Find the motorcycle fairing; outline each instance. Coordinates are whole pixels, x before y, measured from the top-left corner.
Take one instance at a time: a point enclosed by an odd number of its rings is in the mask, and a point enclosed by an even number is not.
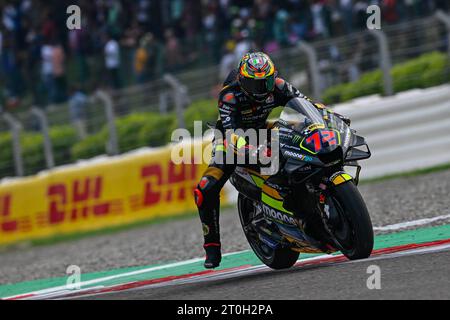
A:
[[[246,180],[248,182],[258,187],[259,188],[261,188],[264,183],[264,182],[269,176],[262,175],[255,171],[248,168],[237,166],[234,173],[235,174]]]
[[[269,185],[268,177],[260,175],[256,172],[247,168],[239,167],[239,169],[234,172],[238,175],[254,185],[258,186],[259,182],[263,181],[261,185],[259,186],[261,191],[261,198],[258,205],[266,218],[276,225],[281,234],[293,247],[296,251],[306,253],[324,253],[324,248],[320,243],[314,239],[308,236],[303,231],[302,221],[295,217],[294,213],[284,208],[283,203],[284,199],[276,188],[276,185]],[[269,247],[274,247],[275,241],[264,236],[260,236],[260,240],[267,244]]]
[[[354,134],[353,135],[353,140],[351,145],[350,145],[346,154],[345,160],[346,162],[353,161],[362,160],[370,158],[371,154],[370,150],[364,138],[358,135]],[[364,147],[368,150],[366,151],[362,150],[356,147]]]
[[[280,149],[283,155],[286,159],[293,158],[301,161],[310,163],[315,166],[322,167],[330,163],[324,163],[322,158],[324,154],[328,154],[336,150],[336,154],[339,154],[336,149],[342,150],[342,161],[345,163],[369,158],[371,155],[369,148],[364,138],[356,134],[356,132],[348,127],[340,118],[329,112],[324,115],[307,100],[299,98],[294,98],[288,103],[280,116],[279,120],[275,125],[278,129],[280,133]],[[361,150],[366,147],[367,151]]]
[[[311,154],[316,155],[323,149],[325,144],[328,144],[328,146],[337,145],[341,145],[341,135],[339,131],[334,129],[325,130],[324,128],[317,128],[307,135],[304,136],[300,143],[300,148],[306,151]]]

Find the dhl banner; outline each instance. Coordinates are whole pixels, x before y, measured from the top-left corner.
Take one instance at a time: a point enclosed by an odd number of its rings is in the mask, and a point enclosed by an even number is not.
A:
[[[160,217],[172,216],[196,209],[193,197],[193,192],[207,164],[174,164],[171,160],[171,147],[166,147],[154,150],[140,151],[132,154],[109,158],[99,161],[91,161],[82,165],[75,165],[43,172],[35,176],[17,179],[0,183],[0,245],[11,244],[15,242],[96,230],[108,227],[128,224]],[[206,143],[199,146],[210,150],[210,144]]]

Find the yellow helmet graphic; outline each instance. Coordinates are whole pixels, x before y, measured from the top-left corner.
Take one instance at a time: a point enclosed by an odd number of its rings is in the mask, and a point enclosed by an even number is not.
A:
[[[259,52],[254,53],[248,53],[244,55],[239,64],[239,75],[238,80],[242,89],[249,97],[258,102],[262,102],[267,98],[268,94],[274,90],[275,84],[276,69],[270,58],[265,53]]]

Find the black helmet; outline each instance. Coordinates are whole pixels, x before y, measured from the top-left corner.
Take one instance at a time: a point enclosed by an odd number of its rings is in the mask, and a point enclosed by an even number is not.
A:
[[[252,99],[258,102],[262,102],[265,101],[270,92],[273,92],[275,85],[276,68],[270,58],[265,53],[259,52],[255,53],[248,53],[244,55],[239,64],[239,72],[238,81],[243,91]]]

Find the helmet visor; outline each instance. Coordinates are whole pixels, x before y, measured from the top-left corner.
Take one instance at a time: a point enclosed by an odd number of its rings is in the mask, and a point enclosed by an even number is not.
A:
[[[243,77],[240,82],[243,89],[248,93],[254,95],[258,95],[267,94],[268,92],[272,92],[274,89],[274,76],[272,75],[268,77],[263,79],[258,79]]]

